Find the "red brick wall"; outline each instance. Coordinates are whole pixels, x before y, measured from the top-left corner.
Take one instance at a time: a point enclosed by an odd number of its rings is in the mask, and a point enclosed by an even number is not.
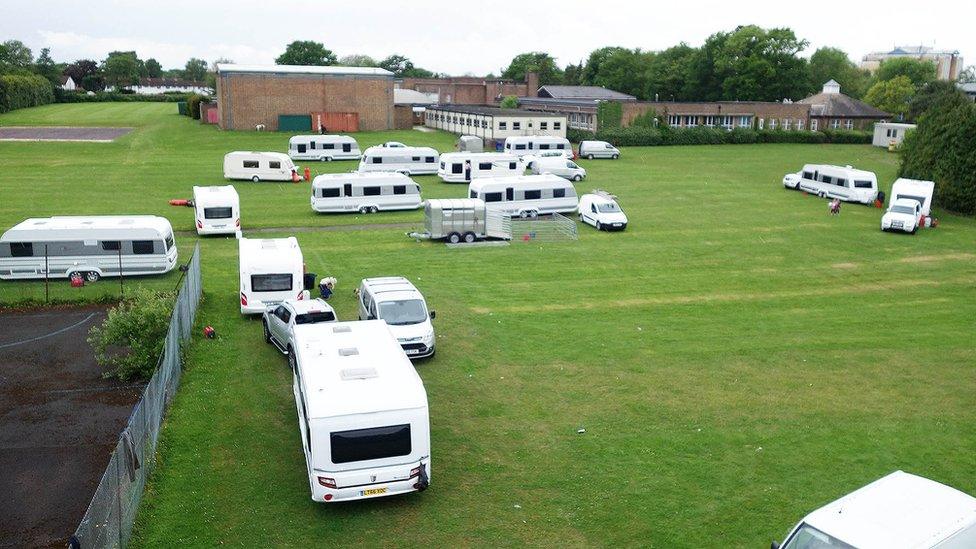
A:
[[[713,102],[709,103],[649,102],[624,102],[622,106],[622,126],[628,126],[634,118],[652,109],[656,111],[657,115],[665,117],[672,114],[679,115],[729,115],[733,116],[748,115],[752,116],[755,120],[764,119],[767,129],[770,118],[780,120],[787,118],[791,120],[791,124],[795,130],[796,120],[803,120],[805,129],[809,129],[809,105],[797,103],[762,102]],[[782,122],[778,122],[776,126],[780,126]]]
[[[519,97],[530,96],[535,96],[538,79],[536,74],[528,73],[526,82],[519,82],[497,79],[488,79],[476,77],[455,77],[424,79],[412,78],[404,78],[399,87],[405,89],[410,89],[425,93],[437,93],[439,98],[438,102],[444,104],[473,105],[498,105],[501,98],[511,94]]]
[[[394,129],[411,129],[414,124],[414,118],[411,105],[398,105],[394,107]]]

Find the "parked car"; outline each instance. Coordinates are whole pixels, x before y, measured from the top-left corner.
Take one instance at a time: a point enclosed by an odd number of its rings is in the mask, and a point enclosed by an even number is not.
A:
[[[922,211],[922,206],[918,201],[911,199],[904,198],[892,200],[881,220],[881,231],[900,231],[915,234],[921,221]]]
[[[580,181],[586,177],[586,170],[571,160],[565,158],[559,157],[552,158],[548,157],[543,157],[532,162],[531,171],[534,174],[540,174],[549,173],[576,182]]]
[[[582,195],[579,202],[579,217],[581,222],[591,225],[598,230],[625,230],[629,220],[617,203],[615,196],[603,191],[595,191],[595,192]]]
[[[395,141],[389,141],[382,144],[381,147],[388,148],[403,148],[407,147],[406,145],[401,142]]]
[[[429,310],[422,294],[409,280],[403,277],[382,277],[363,279],[359,288],[359,320],[381,319],[385,321],[409,358],[413,359],[433,356],[435,352],[435,335],[432,321],[436,313]]]
[[[272,344],[285,354],[294,333],[294,326],[299,325],[306,325],[338,321],[333,308],[323,300],[318,298],[310,300],[285,300],[276,307],[266,310],[263,314],[263,326],[265,342]]]
[[[540,159],[563,158],[572,161],[573,155],[571,150],[561,149],[563,150],[548,150],[522,155],[520,158],[526,169],[532,169],[536,161]]]
[[[589,141],[582,141],[579,146],[579,156],[587,159],[604,158],[615,159],[619,158],[620,151],[610,143],[603,141],[587,140]]]

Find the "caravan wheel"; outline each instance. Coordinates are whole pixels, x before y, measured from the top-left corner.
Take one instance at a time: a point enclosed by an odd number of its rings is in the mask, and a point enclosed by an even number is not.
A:
[[[85,279],[89,282],[95,282],[99,280],[100,276],[99,272],[93,271],[89,271],[85,273]]]
[[[84,278],[84,273],[80,271],[73,271],[68,274],[69,279],[76,278]]]
[[[467,243],[471,243],[475,242],[476,238],[476,235],[472,232],[466,232],[463,236],[464,242]]]
[[[332,160],[332,158],[327,156],[322,156],[324,157],[320,157],[320,161],[327,162],[331,162]]]
[[[539,212],[534,210],[532,210],[528,212],[528,217],[532,219],[534,219],[538,217],[539,216]]]
[[[260,180],[259,176],[255,175],[251,178],[252,181],[256,183],[260,181]]]
[[[449,243],[454,244],[458,244],[461,240],[461,236],[458,232],[453,232],[448,235],[447,239]]]

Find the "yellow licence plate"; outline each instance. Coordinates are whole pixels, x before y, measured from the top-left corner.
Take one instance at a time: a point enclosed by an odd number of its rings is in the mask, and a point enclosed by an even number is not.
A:
[[[367,496],[383,494],[387,492],[387,488],[379,488],[375,489],[362,490],[362,496]]]

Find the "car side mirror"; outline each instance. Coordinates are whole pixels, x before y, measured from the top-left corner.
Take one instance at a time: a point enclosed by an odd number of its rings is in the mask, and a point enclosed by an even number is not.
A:
[[[432,310],[429,313],[430,319],[433,320],[436,316],[436,311]]]

